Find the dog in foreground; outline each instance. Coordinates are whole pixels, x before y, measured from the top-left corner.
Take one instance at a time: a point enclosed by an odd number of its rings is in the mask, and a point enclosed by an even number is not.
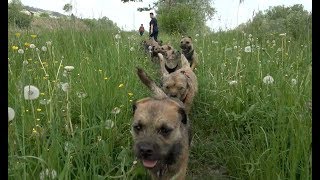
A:
[[[146,74],[143,70],[138,68],[138,75],[141,81],[153,92],[153,96],[136,101],[133,106],[134,113],[132,127],[134,145],[133,149],[136,156],[141,161],[143,165],[149,172],[153,180],[169,180],[173,179],[180,180],[185,180],[189,154],[189,149],[191,138],[191,131],[187,113],[186,113],[184,104],[178,99],[167,96]]]

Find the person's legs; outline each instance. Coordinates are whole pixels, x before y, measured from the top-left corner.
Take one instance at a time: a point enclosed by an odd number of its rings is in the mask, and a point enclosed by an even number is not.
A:
[[[157,32],[153,32],[153,34],[154,40],[158,42],[157,38],[158,36],[158,30]]]

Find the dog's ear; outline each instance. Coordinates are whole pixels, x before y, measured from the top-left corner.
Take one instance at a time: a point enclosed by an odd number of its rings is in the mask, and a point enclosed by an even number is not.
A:
[[[188,117],[184,109],[183,108],[179,108],[178,112],[181,116],[181,121],[183,124],[187,124],[188,118]]]
[[[134,115],[136,108],[137,110],[137,107],[136,100],[132,105],[132,111]]]
[[[191,39],[192,40],[191,36],[187,36]]]

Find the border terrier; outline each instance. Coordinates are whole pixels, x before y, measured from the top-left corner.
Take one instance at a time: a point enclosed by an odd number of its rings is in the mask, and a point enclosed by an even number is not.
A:
[[[165,60],[164,66],[168,72],[169,73],[171,73],[181,68],[182,67],[180,59],[181,57],[181,53],[172,48],[171,48],[168,50],[164,51],[164,53],[160,53],[164,55],[164,62]]]
[[[188,37],[184,37],[182,38],[180,43],[180,47],[182,50],[182,52],[189,62],[192,70],[194,70],[198,63],[198,59],[197,54],[194,49],[193,46],[192,42],[192,38],[190,36]]]
[[[153,93],[153,97],[149,97],[139,100],[133,104],[133,114],[132,133],[134,142],[133,147],[135,155],[141,161],[143,165],[149,172],[153,180],[169,180],[173,179],[178,180],[185,180],[189,156],[189,149],[191,138],[191,133],[190,124],[182,102],[175,98],[170,98],[147,76],[143,70],[138,68],[138,75],[140,79]]]
[[[163,55],[160,53],[157,55],[159,56],[162,75],[161,79],[163,91],[170,97],[175,97],[177,98],[184,103],[186,109],[187,115],[190,112],[194,97],[197,94],[198,90],[198,85],[197,78],[195,74],[192,70],[188,61],[182,53],[180,62],[181,64],[181,68],[177,70],[172,73],[169,73],[165,67],[164,59]]]

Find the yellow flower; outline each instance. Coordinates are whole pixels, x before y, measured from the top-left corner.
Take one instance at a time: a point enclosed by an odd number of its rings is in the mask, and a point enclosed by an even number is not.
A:
[[[12,46],[13,51],[14,50],[18,50],[18,47],[16,46]]]
[[[128,94],[129,96],[133,96],[133,93],[129,92]]]
[[[31,61],[33,59],[29,58],[28,60]]]
[[[32,38],[36,38],[38,36],[36,35],[31,35]]]
[[[41,112],[41,109],[39,108],[36,110],[39,112]]]
[[[40,93],[40,95],[45,95],[45,93]]]
[[[107,80],[108,78],[109,77],[104,77],[104,80]]]
[[[43,77],[44,80],[47,80],[49,78],[47,77]]]
[[[123,84],[121,84],[117,87],[121,88],[125,85]]]
[[[102,72],[102,70],[100,69],[97,71]]]
[[[35,120],[40,121],[40,119],[38,118]]]
[[[25,42],[24,44],[26,47],[30,47],[30,43]]]
[[[32,131],[33,133],[37,133],[36,129],[34,127]]]
[[[15,34],[16,37],[20,37],[21,34],[19,33],[15,33]]]

